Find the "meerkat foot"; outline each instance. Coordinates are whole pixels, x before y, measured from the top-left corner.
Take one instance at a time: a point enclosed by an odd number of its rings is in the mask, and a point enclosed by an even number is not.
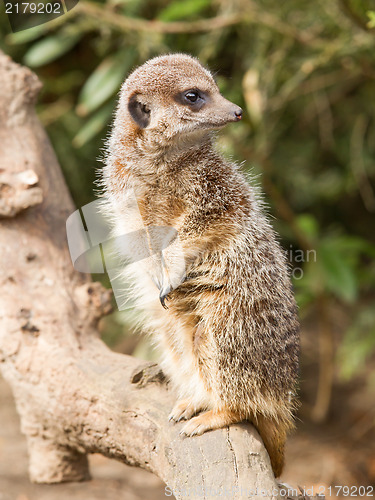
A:
[[[234,413],[228,410],[220,410],[218,411],[212,410],[203,413],[193,418],[186,423],[180,432],[181,435],[190,436],[200,435],[207,431],[216,429],[228,426],[228,425],[240,422],[242,420],[244,420]]]
[[[169,416],[170,421],[178,422],[182,420],[189,420],[197,413],[201,410],[201,408],[197,408],[190,399],[183,399],[185,400],[178,401],[172,410]]]

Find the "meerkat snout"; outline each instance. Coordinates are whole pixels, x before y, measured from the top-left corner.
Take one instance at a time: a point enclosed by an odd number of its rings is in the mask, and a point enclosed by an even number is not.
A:
[[[241,108],[223,97],[220,93],[215,83],[210,90],[191,89],[179,92],[174,96],[174,100],[179,104],[191,110],[195,115],[195,125],[199,128],[220,128],[228,123],[241,120],[243,112]]]
[[[242,109],[238,107],[235,111],[234,113],[236,117],[236,121],[240,121],[242,119],[242,115],[243,113]]]
[[[243,111],[239,106],[234,105],[234,108],[232,112],[234,116],[233,121],[240,121],[242,119]]]
[[[217,91],[217,94],[212,96],[212,105],[209,101],[207,104],[207,110],[212,114],[211,118],[212,122],[212,128],[220,128],[228,123],[240,121],[242,118],[243,111],[240,107],[230,101],[226,99]]]

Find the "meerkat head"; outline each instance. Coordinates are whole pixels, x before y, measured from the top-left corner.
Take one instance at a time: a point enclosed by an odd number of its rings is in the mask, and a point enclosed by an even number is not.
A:
[[[157,57],[150,60],[135,70],[128,78],[122,87],[119,108],[122,112],[122,119],[131,121],[132,125],[145,137],[158,143],[167,143],[176,138],[220,128],[231,122],[239,121],[242,117],[242,109],[224,98],[221,94],[211,74],[193,57],[182,54],[173,54]]]

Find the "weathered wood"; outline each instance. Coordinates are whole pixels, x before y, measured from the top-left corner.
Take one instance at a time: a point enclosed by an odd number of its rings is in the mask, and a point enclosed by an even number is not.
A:
[[[0,308],[0,370],[12,387],[30,455],[30,476],[33,481],[48,483],[89,479],[87,454],[97,452],[131,465],[142,467],[157,474],[178,499],[195,492],[201,498],[222,498],[226,494],[234,498],[277,498],[280,492],[272,473],[268,455],[255,429],[249,424],[236,425],[192,438],[178,436],[182,425],[169,423],[167,417],[175,399],[157,365],[111,352],[98,337],[96,325],[100,317],[111,309],[109,292],[73,269],[67,247],[65,231],[65,219],[75,210],[50,143],[35,114],[34,105],[41,84],[32,72],[15,64],[0,52],[0,178],[7,179],[16,201],[16,190],[38,189],[37,203],[11,203],[8,190],[0,194],[3,202],[14,206],[0,222],[1,281]],[[34,181],[28,185],[26,171]]]

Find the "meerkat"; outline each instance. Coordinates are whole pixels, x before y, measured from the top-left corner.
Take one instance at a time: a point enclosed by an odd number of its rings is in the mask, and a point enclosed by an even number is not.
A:
[[[285,256],[263,209],[259,196],[237,164],[222,157],[213,147],[213,131],[242,119],[242,109],[222,96],[212,75],[192,56],[181,54],[170,54],[151,59],[131,73],[122,86],[112,131],[108,140],[102,175],[104,208],[111,218],[114,236],[138,234],[130,243],[119,243],[118,251],[126,256],[144,253],[144,244],[150,249],[147,259],[139,260],[124,268],[124,275],[131,278],[139,306],[145,313],[145,323],[152,332],[162,354],[162,367],[178,395],[178,400],[170,415],[172,422],[186,421],[180,434],[193,436],[245,420],[251,421],[259,432],[268,451],[275,476],[280,476],[283,466],[286,435],[293,428],[299,345],[297,311]],[[166,228],[170,230],[150,238],[151,228]]]

